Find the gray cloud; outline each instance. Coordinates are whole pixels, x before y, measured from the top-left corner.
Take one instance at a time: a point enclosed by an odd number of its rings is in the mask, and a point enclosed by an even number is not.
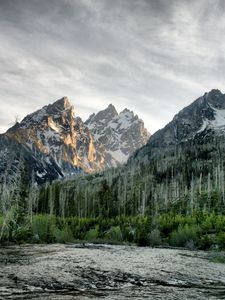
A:
[[[223,91],[225,84],[224,70],[225,66],[225,41],[223,37],[225,30],[225,4],[223,0],[169,0],[94,0],[0,0],[0,63],[1,67],[0,80],[0,106],[1,112],[0,131],[4,131],[17,115],[22,116],[65,95],[71,99],[79,115],[85,119],[88,115],[101,109],[112,103],[120,110],[127,107],[136,112],[145,122],[149,130],[153,132],[166,124],[180,109],[205,92],[213,88],[219,88]]]

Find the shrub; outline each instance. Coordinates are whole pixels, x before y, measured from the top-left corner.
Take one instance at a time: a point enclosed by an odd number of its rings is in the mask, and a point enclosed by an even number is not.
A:
[[[3,218],[2,223],[0,235],[0,240],[3,241],[12,241],[16,242],[16,234],[21,225],[17,223],[18,219],[18,209],[16,205],[13,205],[11,208]]]
[[[41,242],[45,242],[50,243],[55,241],[54,235],[55,221],[56,220],[55,217],[46,215],[37,215],[33,217],[33,221],[31,226],[32,228],[33,235],[37,241]]]
[[[123,238],[124,240],[130,242],[134,242],[135,238],[135,235],[136,233],[134,228],[130,226],[126,226],[122,228],[122,232]]]
[[[15,231],[14,229],[13,237],[14,241],[20,243],[24,243],[32,239],[32,234],[33,236],[31,228],[28,223],[28,225],[26,226],[17,227]]]
[[[206,232],[207,232],[213,228],[213,220],[211,215],[207,216],[206,216],[201,225],[202,230]]]
[[[74,240],[74,238],[71,230],[69,229],[71,228],[66,227],[63,229],[61,229],[61,230],[56,227],[54,227],[52,235],[53,235],[55,241],[59,243],[73,242]]]
[[[94,241],[98,238],[99,232],[99,228],[97,225],[95,228],[91,229],[87,232],[85,236],[85,240],[90,241]]]
[[[198,242],[198,248],[201,250],[207,250],[213,246],[214,244],[214,238],[213,240],[212,236],[208,235],[203,235]]]
[[[137,233],[136,242],[138,246],[142,246],[143,247],[151,245],[149,244],[149,240],[148,233],[145,228],[141,228],[143,229],[137,231]]]
[[[224,250],[225,248],[225,232],[220,232],[216,237],[216,241],[219,248],[219,249]]]
[[[154,229],[148,236],[148,239],[149,245],[153,246],[157,246],[161,244],[162,241],[161,240],[160,231],[158,229]]]
[[[112,227],[105,233],[104,238],[107,240],[112,241],[116,241],[120,242],[124,239],[122,239],[122,234],[121,230],[119,226],[114,226]]]
[[[215,222],[215,227],[218,233],[220,231],[225,231],[225,216],[221,215],[217,216],[216,215]]]
[[[188,244],[186,243],[192,240],[195,243],[197,241],[198,233],[198,227],[195,225],[188,226],[187,224],[183,226],[179,226],[178,229],[172,232],[170,238],[170,245],[180,247],[184,247]]]

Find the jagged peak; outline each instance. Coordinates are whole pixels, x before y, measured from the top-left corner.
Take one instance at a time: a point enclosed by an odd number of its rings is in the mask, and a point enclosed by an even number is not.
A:
[[[59,110],[65,110],[73,108],[73,106],[70,102],[68,98],[68,97],[65,96],[61,98],[48,106],[50,108],[55,108]]]
[[[126,108],[120,113],[132,112],[134,112]]]
[[[104,110],[102,111],[109,111],[117,115],[118,113],[114,105],[113,104],[109,104],[107,108]]]
[[[218,89],[212,89],[211,91],[206,94],[210,95],[222,95],[222,92]]]
[[[124,115],[128,116],[132,118],[134,117],[134,112],[126,108],[122,111],[121,111],[119,115],[121,116]]]
[[[203,97],[200,97],[201,103],[205,101],[205,102],[214,107],[220,109],[225,109],[225,95],[218,89],[212,89],[210,92],[206,93],[205,93]]]
[[[101,121],[107,122],[113,119],[114,117],[118,116],[118,113],[114,105],[110,104],[109,104],[107,108],[98,112],[97,114],[92,114],[85,123],[87,123],[87,124],[94,121],[98,122]]]
[[[115,109],[115,107],[111,102],[108,106],[108,108],[112,108]]]
[[[154,134],[150,140],[153,142],[161,140],[166,144],[178,142],[191,140],[197,135],[201,134],[206,129],[212,129],[215,131],[225,132],[225,95],[219,89],[213,89],[202,96],[198,98],[189,105],[181,110],[178,114],[175,115],[171,122],[167,124],[164,128],[158,131]]]
[[[183,114],[187,114],[190,109],[191,111],[194,107],[197,109],[201,108],[204,109],[208,108],[211,109],[211,107],[217,108],[220,109],[225,109],[225,94],[224,94],[218,89],[212,89],[211,91],[207,92],[202,96],[198,98],[190,104],[184,108],[174,116],[173,120],[175,120],[182,116]]]
[[[63,113],[65,112],[71,114],[72,118],[73,117],[75,116],[74,107],[70,102],[68,98],[66,97],[62,97],[62,98],[56,101],[52,104],[49,104],[47,108],[46,113],[53,117],[55,116],[59,116]]]
[[[207,100],[209,97],[209,99],[216,96],[216,97],[221,96],[223,96],[223,93],[218,89],[213,89],[208,92],[205,92],[203,96],[199,97],[196,101],[200,100],[201,101]]]
[[[37,124],[41,122],[47,118],[48,117],[59,117],[62,113],[66,112],[67,113],[68,112],[73,119],[75,114],[74,112],[74,108],[67,97],[65,96],[58,100],[53,103],[43,107],[40,109],[32,113],[27,115],[17,126],[24,127],[28,127],[32,124]],[[11,129],[16,129],[15,125]]]

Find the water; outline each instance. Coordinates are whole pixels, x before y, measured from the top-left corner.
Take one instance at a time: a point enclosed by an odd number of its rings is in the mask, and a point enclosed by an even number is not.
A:
[[[167,249],[140,248],[134,246],[72,245],[31,245],[0,247],[0,299],[99,299],[155,299],[225,299],[225,264],[213,263],[208,260],[209,253],[201,251],[194,251]]]

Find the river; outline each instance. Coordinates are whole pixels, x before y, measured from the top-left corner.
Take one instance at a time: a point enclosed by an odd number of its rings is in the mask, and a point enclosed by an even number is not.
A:
[[[119,300],[128,299],[183,299],[225,299],[225,264],[212,262],[208,260],[209,252],[154,248],[130,246],[92,245],[71,245],[53,244],[51,245],[29,245],[0,247],[0,299],[59,299],[115,299]]]

